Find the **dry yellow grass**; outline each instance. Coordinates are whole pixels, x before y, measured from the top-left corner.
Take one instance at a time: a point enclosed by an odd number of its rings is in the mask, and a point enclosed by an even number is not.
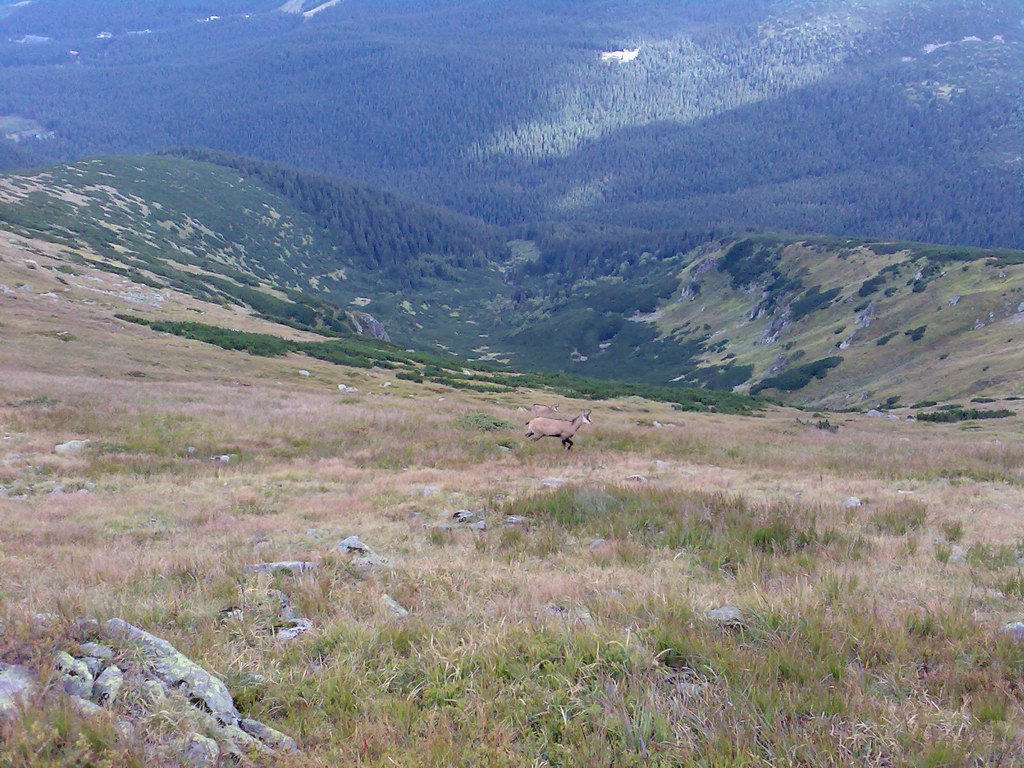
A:
[[[0,298],[0,499],[0,660],[27,662],[46,677],[51,649],[72,646],[78,617],[124,618],[164,638],[229,683],[242,710],[295,736],[304,751],[285,765],[706,765],[1007,765],[1020,758],[1022,652],[995,631],[1021,614],[1017,559],[1024,551],[1024,461],[1019,416],[968,433],[958,427],[833,414],[838,434],[798,424],[799,412],[777,408],[757,418],[673,412],[668,406],[636,400],[561,404],[562,413],[584,405],[595,412],[569,454],[551,440],[529,445],[519,432],[468,429],[459,418],[478,410],[517,423],[527,418],[514,407],[551,397],[541,392],[497,398],[392,380],[386,371],[352,371],[315,360],[254,358],[121,323],[111,316],[134,306],[120,294],[88,302],[84,279],[26,267],[21,258],[48,258],[3,246],[0,281],[14,290]],[[8,728],[0,759],[12,765],[115,765],[132,759],[103,729],[39,705],[41,714]],[[271,585],[285,589],[315,628],[293,641],[275,640],[264,603]],[[181,319],[205,310],[208,322],[265,331],[264,322],[170,295],[157,315]],[[250,562],[321,559],[322,567],[302,576],[245,578],[241,569]],[[333,546],[353,533],[391,562],[361,571]],[[437,528],[460,509],[486,509],[492,527],[481,532]],[[704,612],[724,604],[748,610],[747,628],[725,631],[706,621]],[[53,447],[72,438],[92,441],[79,456],[57,456]],[[386,593],[412,612],[397,620],[380,601]],[[31,628],[33,613],[60,617],[46,633]],[[504,513],[526,513],[525,525],[502,527]],[[169,715],[145,733],[184,727]],[[566,489],[544,489],[545,478],[565,478]],[[227,606],[241,606],[242,618],[221,618]],[[338,382],[358,387],[355,395],[339,393]],[[859,496],[862,507],[844,508],[847,496]]]

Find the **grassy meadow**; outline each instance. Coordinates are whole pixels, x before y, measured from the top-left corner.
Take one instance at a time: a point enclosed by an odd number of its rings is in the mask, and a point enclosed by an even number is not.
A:
[[[296,738],[300,753],[251,759],[253,765],[402,767],[747,766],[1011,766],[1022,760],[1024,647],[998,629],[1024,617],[1024,449],[1016,401],[981,406],[1016,410],[1012,418],[944,424],[824,413],[838,431],[819,429],[808,413],[775,407],[753,417],[679,412],[641,399],[559,402],[562,413],[592,407],[594,426],[583,426],[570,453],[553,440],[525,442],[520,407],[554,399],[547,393],[484,394],[397,379],[388,371],[350,369],[303,357],[259,358],[121,322],[112,314],[134,310],[154,319],[190,319],[200,312],[219,325],[260,332],[270,324],[166,291],[158,307],[139,308],[124,280],[84,270],[77,277],[50,271],[56,252],[3,239],[0,264],[0,374],[0,661],[26,665],[51,682],[53,650],[77,648],[81,617],[122,618],[164,639],[227,683],[240,711]],[[173,739],[197,728],[187,703],[169,695],[138,715],[145,692],[129,690],[110,711],[92,718],[75,713],[54,697],[36,696],[16,720],[0,725],[0,767],[187,765]],[[291,641],[277,637],[273,590],[283,591],[314,627]],[[245,565],[286,559],[321,562],[309,572],[246,575]],[[334,546],[354,534],[387,561],[365,567]],[[485,512],[484,531],[451,520],[461,509]],[[57,455],[54,446],[73,439],[91,441],[76,454]],[[132,738],[118,737],[118,718],[134,718]],[[409,611],[398,617],[385,595]]]

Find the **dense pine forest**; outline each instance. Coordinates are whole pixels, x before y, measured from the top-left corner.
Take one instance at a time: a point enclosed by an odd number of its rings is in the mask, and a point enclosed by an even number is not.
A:
[[[37,120],[54,137],[18,147],[53,159],[188,146],[248,155],[383,187],[501,225],[565,222],[657,230],[809,232],[1004,247],[1024,245],[1021,218],[1021,40],[1019,3],[1010,1],[924,0],[672,2],[457,2],[453,0],[350,0],[305,17],[260,0],[162,2],[35,0],[0,17],[0,113]],[[297,10],[314,10],[322,4],[306,1]]]

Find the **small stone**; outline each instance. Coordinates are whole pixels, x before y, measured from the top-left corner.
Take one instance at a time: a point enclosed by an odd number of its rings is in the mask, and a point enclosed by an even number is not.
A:
[[[298,374],[303,377],[308,377],[311,375],[310,371],[302,369],[304,370],[298,370]]]
[[[862,502],[860,498],[851,496],[846,498],[843,502],[843,506],[848,509],[857,508],[862,506]]]
[[[960,546],[956,546],[952,548],[948,561],[950,563],[958,564],[966,562],[966,551],[964,547]]]
[[[430,496],[441,492],[441,488],[437,486],[425,486],[418,490],[425,497]]]
[[[718,624],[727,626],[743,624],[744,615],[741,609],[731,606],[723,606],[707,612],[708,619]]]
[[[662,460],[655,460],[654,463],[655,467],[662,469],[670,467],[670,463]]]
[[[185,740],[183,751],[189,768],[215,768],[218,763],[220,751],[216,741],[200,734],[192,734]]]
[[[876,409],[872,409],[866,412],[867,417],[878,418],[882,418],[886,416],[886,414]]]
[[[66,456],[70,456],[78,454],[88,447],[90,440],[71,440],[55,446],[54,451],[57,455]]]
[[[387,558],[374,554],[370,554],[354,558],[353,563],[357,568],[364,569],[380,566],[385,566],[390,564],[390,562]]]
[[[298,618],[290,621],[288,626],[279,630],[276,635],[279,639],[290,640],[294,639],[313,628],[313,622],[305,618]]]
[[[257,573],[301,573],[315,569],[321,564],[317,561],[282,561],[278,562],[270,562],[247,565],[243,570],[246,574]]]
[[[105,669],[96,681],[93,690],[93,696],[98,702],[110,705],[115,702],[124,682],[123,674],[119,668],[115,665],[111,665]]]
[[[1011,622],[1001,627],[1000,632],[1009,636],[1014,640],[1018,642],[1024,642],[1024,622]]]
[[[520,515],[507,515],[504,520],[503,525],[508,526],[515,526],[528,524],[529,520],[526,516]]]
[[[479,520],[469,524],[467,527],[471,530],[483,531],[487,529],[487,524],[485,520]]]
[[[564,485],[568,482],[567,479],[559,477],[553,477],[551,478],[547,478],[542,480],[541,485],[544,487],[553,488],[557,488]]]
[[[69,694],[68,700],[74,710],[79,714],[88,717],[96,716],[103,713],[103,709],[94,703],[80,696]]]
[[[625,480],[633,482],[644,483],[648,481],[646,477],[642,475],[638,474],[634,474],[626,477]]]
[[[606,539],[602,538],[599,538],[592,541],[589,545],[591,549],[596,549],[600,548],[606,544]]]
[[[382,597],[382,602],[389,611],[397,617],[402,618],[409,616],[409,611],[388,595],[385,593]]]
[[[473,511],[464,509],[456,511],[452,515],[452,519],[457,523],[468,523],[476,520],[483,515],[483,511]]]
[[[358,552],[359,553],[368,553],[372,550],[356,536],[350,536],[337,544],[334,549],[341,552],[348,553]]]
[[[103,666],[102,660],[96,657],[89,656],[81,657],[81,659],[88,668],[90,673],[94,678],[98,676],[102,670]]]
[[[239,721],[239,725],[242,730],[273,749],[280,751],[299,752],[298,747],[295,740],[283,733],[252,719],[244,718]]]
[[[91,642],[87,642],[79,645],[81,652],[90,656],[100,659],[108,659],[114,657],[114,651],[107,646],[99,643]]]
[[[358,392],[358,389],[354,387],[350,387],[344,384],[339,384],[338,387],[339,391],[346,393],[354,393]]]

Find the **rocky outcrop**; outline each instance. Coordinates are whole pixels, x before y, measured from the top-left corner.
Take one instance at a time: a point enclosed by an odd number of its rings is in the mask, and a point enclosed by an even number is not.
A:
[[[390,342],[390,337],[384,325],[368,313],[357,311],[349,311],[348,316],[350,321],[357,334],[365,336],[381,341]]]

